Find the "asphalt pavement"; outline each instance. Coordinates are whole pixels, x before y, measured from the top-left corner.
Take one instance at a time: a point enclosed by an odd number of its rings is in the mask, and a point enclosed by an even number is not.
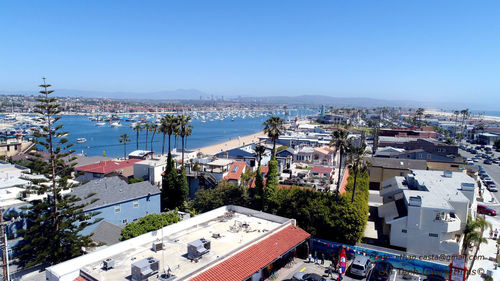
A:
[[[499,189],[500,185],[500,165],[498,164],[483,164],[484,160],[483,158],[478,162],[474,163],[474,165],[481,165],[481,166],[495,183],[495,184]],[[460,149],[459,152],[462,156],[467,157],[467,159],[470,159],[475,156],[475,155],[468,152]],[[490,204],[486,202],[485,203],[485,204],[494,209],[500,214],[500,204]],[[497,200],[497,202],[500,202],[500,193],[498,192],[491,192],[491,193]],[[496,152],[493,153],[494,157],[496,158],[500,156],[500,153]],[[481,151],[482,154],[485,151]],[[487,191],[486,188],[485,191]]]

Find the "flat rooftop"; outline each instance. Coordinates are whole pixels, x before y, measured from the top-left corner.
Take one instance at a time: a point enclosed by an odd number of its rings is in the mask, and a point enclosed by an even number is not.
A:
[[[292,220],[237,206],[225,206],[166,227],[160,230],[151,232],[113,245],[51,267],[47,269],[47,280],[74,280],[79,274],[80,269],[98,280],[123,280],[130,279],[131,273],[131,264],[135,262],[149,257],[153,257],[160,261],[159,272],[171,270],[178,280],[204,270],[219,262],[223,259],[253,244],[258,240],[265,238],[284,226],[295,222]],[[187,244],[203,237],[211,242],[211,250],[196,262],[187,258]],[[103,261],[108,258],[112,258],[115,262],[115,267],[107,271],[103,269]],[[163,242],[164,249],[156,252],[152,250],[152,242]],[[219,234],[221,238],[213,238]]]

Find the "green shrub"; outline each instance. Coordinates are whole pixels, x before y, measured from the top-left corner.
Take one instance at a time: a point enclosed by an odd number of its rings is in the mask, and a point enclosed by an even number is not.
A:
[[[180,220],[176,211],[172,212],[159,214],[152,214],[144,217],[135,222],[130,223],[126,227],[122,229],[121,234],[120,240],[122,241],[153,231],[177,222]]]

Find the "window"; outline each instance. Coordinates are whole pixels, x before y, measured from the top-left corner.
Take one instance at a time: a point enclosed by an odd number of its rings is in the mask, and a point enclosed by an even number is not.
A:
[[[139,206],[139,202],[140,201],[136,200],[134,201],[133,202],[133,208],[138,208]]]
[[[439,237],[438,234],[433,233],[429,233],[429,237],[437,237],[435,238]]]
[[[123,219],[122,222],[122,224],[127,224],[128,222],[128,220],[127,219]]]
[[[121,210],[120,205],[116,205],[115,207],[114,205],[114,209],[115,213],[120,213]]]
[[[402,233],[407,233],[407,230],[406,229],[402,229]]]
[[[404,173],[405,172],[400,172],[400,176],[403,176],[401,177],[405,176]]]

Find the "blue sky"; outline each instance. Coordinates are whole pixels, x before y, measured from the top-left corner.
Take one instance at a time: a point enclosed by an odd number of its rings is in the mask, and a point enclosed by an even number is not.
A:
[[[0,1],[0,90],[35,90],[43,74],[58,88],[85,90],[141,92],[192,88],[218,95],[285,95],[318,94],[396,99],[473,102],[483,100],[500,104],[500,1],[461,1],[455,0],[407,1],[403,0],[387,1],[290,1],[257,0],[203,1],[79,1]]]

